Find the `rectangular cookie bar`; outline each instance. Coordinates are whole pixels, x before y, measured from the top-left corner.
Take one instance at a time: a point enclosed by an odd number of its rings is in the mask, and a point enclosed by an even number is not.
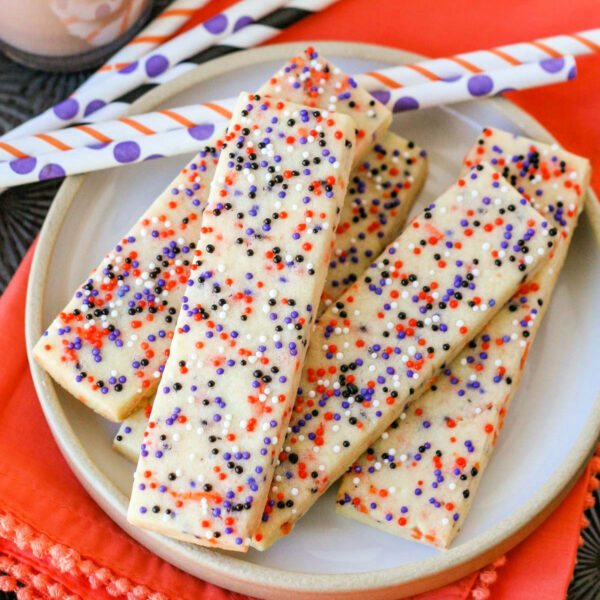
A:
[[[357,280],[373,259],[398,235],[404,224],[427,175],[427,154],[413,143],[387,131],[382,139],[365,157],[365,161],[352,171],[344,204],[336,231],[335,244],[318,311],[318,315],[345,291],[347,287]],[[113,441],[113,448],[133,462],[137,461],[147,423],[146,407],[142,407],[124,420]]]
[[[136,471],[128,513],[130,523],[179,539],[216,548],[245,551],[259,523],[276,461],[287,426],[310,333],[324,283],[335,230],[346,191],[354,148],[354,122],[346,115],[318,111],[288,102],[243,92],[239,98],[228,129],[203,218],[202,233],[190,275],[169,356],[152,410]]]
[[[319,319],[305,362],[298,395],[269,496],[262,523],[251,544],[262,550],[286,533],[332,483],[385,431],[409,401],[426,389],[437,370],[454,357],[512,295],[525,276],[534,270],[554,244],[547,222],[489,165],[484,165],[454,185],[410,223],[402,235],[385,250],[359,280]]]
[[[392,112],[372,96],[364,89],[358,86],[352,77],[347,75],[336,66],[317,53],[314,48],[308,47],[303,53],[291,59],[260,89],[259,93],[288,100],[324,110],[341,112],[352,117],[356,124],[356,148],[354,164],[360,164],[375,142],[379,141],[390,125],[392,117]]]
[[[446,549],[462,526],[492,452],[510,401],[517,388],[530,346],[539,327],[567,252],[583,203],[590,172],[588,161],[558,148],[497,130],[486,129],[464,160],[466,171],[484,160],[490,162],[527,198],[557,232],[557,244],[548,261],[526,282],[486,327],[439,376],[432,388],[408,406],[399,419],[375,442],[342,479],[336,506],[341,515],[354,518],[393,534]]]
[[[154,395],[169,350],[182,295],[187,283],[189,265],[193,259],[201,228],[201,216],[205,205],[218,158],[216,148],[207,148],[193,158],[113,249],[106,254],[99,265],[76,291],[67,305],[48,327],[32,351],[34,357],[53,379],[78,399],[107,419],[120,421],[127,417],[143,398]]]

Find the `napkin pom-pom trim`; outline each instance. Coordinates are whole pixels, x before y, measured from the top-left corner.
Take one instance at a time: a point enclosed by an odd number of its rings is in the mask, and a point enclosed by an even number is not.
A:
[[[497,569],[503,566],[506,562],[506,556],[502,556],[479,572],[479,573],[469,596],[469,600],[488,600],[490,597],[490,592],[489,587],[496,581],[498,576]]]
[[[0,571],[7,574],[0,577],[0,592],[16,592],[18,600],[40,600],[44,598],[67,600],[81,600],[79,596],[71,593],[64,586],[47,575],[39,572],[26,563],[20,562],[8,555],[0,555]]]
[[[44,534],[37,531],[8,513],[0,510],[0,536],[17,547],[22,552],[26,552],[32,554],[32,563],[36,559],[50,565],[62,574],[76,578],[83,578],[92,589],[104,588],[109,595],[116,598],[155,600],[170,600],[168,596],[151,590],[113,572],[109,569],[83,557],[73,549],[61,544],[56,543]],[[20,600],[37,600],[43,598],[59,598],[63,600],[80,600],[80,596],[69,591],[60,583],[48,575],[43,575],[18,557],[0,553],[0,570],[9,574],[5,577],[0,576],[0,591],[15,591]]]

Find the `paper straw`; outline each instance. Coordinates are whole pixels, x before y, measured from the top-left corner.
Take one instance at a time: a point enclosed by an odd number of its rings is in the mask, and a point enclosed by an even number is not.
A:
[[[107,143],[127,139],[133,136],[153,134],[184,126],[188,127],[203,122],[216,122],[220,118],[227,118],[235,102],[235,97],[207,103],[154,112],[129,118],[70,128],[8,142],[0,142],[0,161],[8,161],[29,156],[38,156],[58,150],[67,151],[99,142]],[[436,81],[408,87],[384,90],[369,89],[378,100],[396,112],[462,101],[478,97],[494,95],[509,90],[540,86],[563,81],[575,77],[576,70],[574,57],[548,59],[538,62],[460,77],[451,81]],[[389,71],[385,69],[377,73],[384,75]],[[373,87],[372,79],[366,81]]]
[[[467,74],[529,62],[535,62],[564,55],[575,56],[593,52],[600,52],[600,29],[586,31],[500,47],[488,50],[481,50],[448,58],[430,60],[415,64],[389,68],[356,76],[358,84],[370,90],[392,89]],[[94,122],[117,118],[128,108],[129,104],[148,91],[148,86],[132,92],[90,115],[88,122]],[[165,83],[195,68],[191,59],[175,66],[153,81],[153,86]],[[332,3],[315,0],[300,0],[287,6],[319,11]],[[222,44],[240,45],[245,31],[258,28],[258,23],[255,28],[251,26],[239,32],[239,41],[232,42],[237,33]],[[435,74],[421,66],[438,63],[439,74]],[[218,54],[210,55],[211,48],[207,53],[201,53],[198,57],[205,56],[204,60],[215,58]],[[484,68],[486,57],[491,66]],[[478,61],[479,66],[471,65],[470,61]],[[281,11],[275,11],[274,16]],[[400,75],[405,79],[399,80]],[[255,45],[263,42],[258,41]]]
[[[378,72],[366,73],[356,78],[358,84],[369,89],[392,89],[461,76],[499,69],[531,62],[538,62],[548,58],[559,58],[565,56],[576,56],[600,51],[600,28],[571,34],[560,35],[528,42],[513,44],[485,50],[479,50],[449,57],[429,60],[410,65],[399,66],[392,69],[387,69],[384,78]]]
[[[165,83],[174,79],[193,69],[198,65],[223,55],[257,46],[278,35],[281,31],[306,17],[326,8],[340,0],[292,0],[289,4],[273,12],[254,23],[235,33],[221,43],[205,50],[169,69],[149,83],[132,91],[101,108],[90,115],[85,122],[92,123],[118,118],[128,109],[130,104],[146,93],[151,87]]]
[[[437,59],[409,66],[396,67],[356,77],[357,81],[368,89],[400,88],[411,76],[416,83],[455,76],[483,68],[484,61],[488,60],[498,67],[565,54],[577,55],[600,51],[600,29],[586,31],[500,47],[489,50],[481,50],[446,59]],[[327,7],[336,0],[296,0],[262,20],[245,28],[229,37],[214,49],[224,46],[223,54],[228,52],[227,46],[242,49],[261,43],[279,33],[280,29],[294,23],[302,17]],[[8,132],[0,139],[8,140],[60,128],[64,125],[51,110]],[[145,86],[93,113],[87,121],[92,122],[119,118],[127,109],[131,102],[148,90]],[[194,62],[185,62],[175,66],[153,80],[156,86],[195,68]],[[199,63],[214,57],[204,51],[189,60]],[[287,17],[292,16],[289,22],[283,25],[273,22],[285,11]],[[431,68],[445,68],[444,74],[426,70],[421,65],[427,65]],[[273,21],[265,23],[271,16]],[[473,64],[467,69],[469,62]]]
[[[257,46],[277,35],[283,30],[293,25],[302,19],[325,9],[340,0],[293,0],[289,3],[229,37],[221,43],[216,45],[189,58],[185,63],[181,63],[168,71],[165,75],[169,74],[170,79],[179,74],[170,75],[170,71],[179,69],[181,67],[188,68],[227,54]]]
[[[212,124],[202,124],[188,129],[183,128],[138,138],[63,152],[50,153],[37,157],[24,158],[0,164],[0,186],[12,186],[114,167],[121,166],[158,158],[194,152],[206,146],[214,145],[223,130]]]
[[[539,62],[527,63],[521,65],[461,76],[451,80],[433,81],[396,89],[371,91],[372,95],[395,113],[470,100],[475,98],[488,97],[508,91],[520,90],[563,82],[576,77],[576,65],[574,57],[564,57],[562,58],[546,59]]]
[[[171,155],[196,150],[193,140],[205,141],[223,127],[224,111],[229,111],[235,103],[235,98],[166,111],[172,113],[183,112],[192,119],[215,115],[220,117],[188,129],[183,128],[159,133],[135,136],[129,139],[108,144],[98,149],[83,148],[51,153],[0,163],[0,185],[8,186],[106,168],[147,159],[150,154],[154,157]],[[563,57],[467,76],[463,76],[451,81],[436,81],[401,89],[374,92],[374,96],[396,112],[411,110],[487,96],[509,90],[525,89],[570,80],[576,76],[575,59],[571,57]],[[141,121],[156,126],[159,119],[165,119],[164,110],[135,117]],[[171,144],[169,135],[183,136],[181,145]],[[109,124],[116,129],[125,126],[123,122],[116,121]]]
[[[69,152],[78,148],[121,141],[182,128],[188,128],[204,124],[224,126],[231,117],[231,112],[235,104],[235,97],[225,100],[186,106],[153,112],[101,123],[97,125],[81,125],[67,128],[46,134],[40,134],[19,139],[16,143],[0,141],[0,161],[10,161],[16,158],[23,158],[59,152]]]

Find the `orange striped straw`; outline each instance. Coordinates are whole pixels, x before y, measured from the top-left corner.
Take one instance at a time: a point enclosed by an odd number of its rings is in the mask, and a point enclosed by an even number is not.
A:
[[[427,60],[414,64],[405,65],[363,74],[355,78],[358,83],[373,91],[385,89],[397,89],[407,86],[423,84],[428,81],[435,81],[454,78],[462,75],[475,74],[523,64],[596,52],[600,53],[600,28],[571,34],[559,35],[554,37],[470,52],[443,58]]]

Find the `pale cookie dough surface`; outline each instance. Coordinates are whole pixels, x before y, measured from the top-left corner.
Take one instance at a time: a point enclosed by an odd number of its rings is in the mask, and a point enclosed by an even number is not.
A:
[[[190,542],[225,549],[245,551],[259,523],[294,399],[304,355],[325,279],[335,230],[347,187],[354,148],[354,122],[345,115],[317,111],[292,103],[244,93],[240,97],[230,124],[203,219],[202,234],[181,309],[169,357],[151,413],[136,473],[127,519],[133,524]]]
[[[407,403],[425,389],[439,368],[454,357],[509,298],[524,277],[538,266],[555,242],[547,222],[487,164],[460,180],[416,218],[339,301],[322,316],[313,335],[290,424],[261,525],[251,543],[262,550],[286,533],[322,494],[400,414]]]
[[[137,409],[121,423],[118,431],[113,440],[113,449],[132,463],[137,464],[144,437],[144,433],[148,424],[151,411],[153,398],[147,402],[143,402],[142,406]]]
[[[301,54],[291,59],[260,89],[260,93],[277,98],[283,98],[323,110],[336,111],[349,115],[356,124],[356,150],[353,164],[359,164],[375,142],[379,141],[390,125],[392,117],[392,112],[362,88],[358,86],[352,77],[347,75],[337,67],[318,54],[313,48],[309,47]]]
[[[351,285],[355,283],[369,265],[394,238],[398,236],[427,177],[427,154],[413,143],[387,131],[382,138],[366,155],[362,164],[352,171],[348,191],[336,233],[335,245],[319,310],[320,314]]]
[[[335,244],[318,313],[320,313],[343,293],[347,287],[357,280],[370,263],[401,230],[427,175],[427,153],[411,142],[388,131],[367,155],[364,162],[352,171],[346,196],[335,236]],[[113,447],[131,461],[136,463],[147,422],[146,410],[142,407],[123,422],[114,440]]]
[[[34,357],[56,382],[96,412],[113,421],[120,421],[130,414],[142,399],[154,394],[168,353],[189,268],[201,230],[201,218],[216,165],[217,154],[214,148],[199,152],[179,174],[78,289],[68,304],[49,326],[33,350]]]
[[[465,171],[484,160],[494,165],[535,207],[557,231],[557,244],[549,259],[518,291],[509,302],[443,372],[429,391],[409,405],[398,420],[372,445],[343,478],[338,495],[338,512],[397,535],[445,549],[461,528],[496,442],[510,400],[517,388],[529,349],[540,323],[566,255],[582,207],[589,176],[589,162],[558,148],[496,130],[486,129],[465,159]]]

